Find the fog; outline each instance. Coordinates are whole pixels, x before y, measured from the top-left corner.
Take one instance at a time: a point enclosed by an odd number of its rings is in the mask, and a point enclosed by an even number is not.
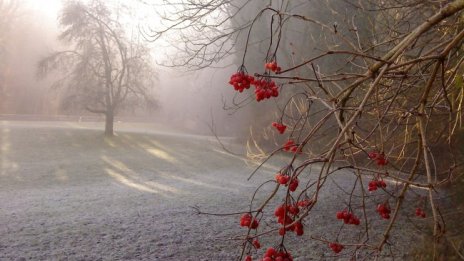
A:
[[[0,260],[192,260],[239,260],[254,258],[274,248],[280,253],[264,255],[275,259],[291,253],[300,260],[351,258],[414,258],[417,244],[405,244],[421,237],[419,230],[435,237],[442,232],[435,201],[461,216],[441,187],[459,180],[462,167],[462,105],[464,98],[463,84],[461,43],[464,38],[462,13],[464,1],[460,0],[460,17],[450,17],[459,9],[437,7],[450,1],[406,1],[318,0],[0,0],[0,179],[1,217]],[[420,223],[417,209],[427,212],[427,219]],[[454,138],[454,130],[460,128],[461,137]],[[463,229],[450,225],[452,233]]]
[[[15,115],[42,118],[58,118],[64,115],[81,117],[85,116],[102,119],[98,116],[82,109],[70,110],[63,105],[65,90],[53,84],[63,75],[59,73],[51,74],[43,78],[37,78],[37,65],[39,60],[56,51],[65,50],[70,47],[60,43],[57,38],[60,31],[58,20],[60,5],[60,1],[47,1],[45,5],[40,5],[38,1],[3,1],[1,12],[5,15],[0,26],[1,34],[0,113],[3,117]],[[162,39],[155,43],[146,43],[152,50],[157,78],[153,91],[153,95],[157,101],[157,110],[150,110],[129,108],[118,111],[116,117],[121,121],[146,121],[161,122],[183,128],[195,133],[211,134],[211,127],[214,121],[215,130],[224,135],[235,135],[246,124],[248,116],[245,110],[233,113],[223,109],[226,101],[235,94],[227,83],[231,74],[237,69],[231,58],[227,59],[216,65],[221,68],[214,69],[194,70],[181,67],[167,67],[163,66],[169,61],[169,56],[175,49],[170,49],[169,44]],[[131,20],[126,16],[119,16],[130,29],[132,33],[138,31],[136,21],[143,18],[139,11],[138,19]],[[147,21],[151,22],[157,20],[156,13],[150,13],[154,16]],[[138,12],[132,10],[131,15]]]
[[[0,27],[1,32],[0,75],[0,114],[53,114],[57,113],[56,96],[50,89],[50,81],[39,81],[36,79],[37,63],[42,56],[53,49],[56,41],[56,23],[48,14],[40,12],[22,2],[18,1],[15,5],[11,4],[11,9],[15,9],[8,16],[4,15]],[[7,12],[8,2],[2,6],[1,12]]]
[[[120,121],[142,121],[159,122],[183,128],[194,133],[211,134],[212,128],[221,135],[244,136],[248,134],[250,125],[258,129],[267,127],[269,122],[276,114],[275,103],[260,104],[252,103],[241,108],[232,104],[238,101],[250,101],[249,97],[254,95],[251,91],[238,95],[228,83],[230,77],[240,65],[246,38],[245,31],[209,46],[204,55],[191,60],[195,66],[188,62],[180,66],[172,66],[183,63],[202,41],[223,32],[227,33],[234,26],[245,24],[254,15],[255,11],[263,8],[265,3],[252,3],[240,15],[223,24],[221,28],[215,28],[205,32],[197,29],[181,30],[174,30],[154,39],[149,33],[171,26],[172,21],[165,20],[162,16],[169,16],[170,9],[151,1],[148,5],[141,1],[105,1],[132,40],[137,38],[137,42],[150,48],[156,76],[151,94],[156,102],[156,109],[147,110],[143,107],[125,106],[116,111],[116,119]],[[68,72],[49,73],[47,77],[37,78],[38,61],[57,51],[69,50],[70,46],[59,41],[58,36],[63,28],[59,26],[59,14],[61,7],[59,0],[45,1],[27,1],[1,0],[3,17],[0,23],[1,36],[0,87],[0,115],[32,115],[38,118],[46,116],[50,118],[66,115],[72,117],[102,120],[102,116],[88,111],[83,107],[68,106],[72,103],[67,99],[70,94],[63,86],[55,83]],[[270,40],[266,35],[268,24],[262,17],[254,26],[246,62],[249,72],[260,71],[265,58],[265,52]],[[300,52],[307,49],[309,57],[317,47],[303,46],[309,40],[301,38],[299,28],[305,28],[297,24],[292,24],[292,29],[285,32],[286,37],[282,44],[291,45]],[[283,66],[289,66],[293,59],[288,51],[279,53]],[[220,20],[224,17],[215,13],[205,17],[205,21]],[[302,8],[296,3],[292,8]],[[10,3],[15,3],[13,8],[8,7]],[[139,103],[132,100],[131,105]]]
[[[154,112],[154,116],[161,121],[187,128],[193,131],[205,134],[211,134],[210,126],[214,128],[217,132],[226,135],[238,134],[247,121],[247,110],[232,111],[225,109],[227,97],[233,97],[234,93],[227,85],[232,69],[206,69],[195,72],[178,71],[170,69],[163,69],[159,79],[160,85],[157,91],[160,104],[159,110]]]

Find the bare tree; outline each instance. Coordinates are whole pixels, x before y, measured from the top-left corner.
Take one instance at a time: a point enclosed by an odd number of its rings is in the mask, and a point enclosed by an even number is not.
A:
[[[175,8],[165,29],[151,31],[147,36],[154,40],[171,31],[183,32],[184,61],[176,64],[198,67],[208,66],[220,58],[242,49],[243,58],[230,82],[246,102],[234,104],[238,107],[252,100],[262,101],[274,100],[280,113],[265,135],[275,135],[276,145],[273,151],[264,150],[255,142],[254,158],[266,161],[278,154],[287,153],[291,158],[282,166],[275,179],[264,183],[274,186],[271,193],[260,197],[253,197],[248,210],[243,213],[240,225],[246,228],[246,232],[236,238],[243,242],[240,260],[248,260],[259,251],[255,240],[266,236],[278,237],[276,244],[264,254],[265,260],[292,260],[287,243],[291,231],[300,236],[309,224],[305,221],[317,215],[315,206],[323,204],[321,195],[338,176],[346,177],[351,176],[355,183],[349,188],[338,187],[338,193],[346,196],[332,216],[334,223],[340,222],[338,232],[312,236],[310,240],[324,244],[336,254],[355,260],[359,257],[370,260],[393,254],[391,237],[395,226],[404,227],[399,216],[406,216],[414,220],[416,224],[430,225],[434,246],[430,252],[434,261],[444,254],[438,251],[439,242],[452,240],[446,226],[447,220],[441,208],[441,188],[446,184],[458,184],[462,178],[463,157],[456,142],[462,129],[464,92],[462,82],[464,69],[463,42],[464,37],[463,0],[445,1],[390,0],[382,1],[323,0],[319,1],[271,0],[268,5],[240,24],[229,22],[249,8],[251,1],[213,0],[162,1]],[[265,39],[254,37],[253,28],[261,18],[268,22],[268,33]],[[250,44],[267,42],[267,50],[264,56],[250,52]],[[280,202],[275,212],[276,222],[263,227],[259,222],[272,218],[274,200]],[[247,59],[264,61],[261,69],[247,70]],[[230,42],[242,35],[247,36],[243,46],[237,46]],[[291,31],[304,32],[304,38],[294,38]],[[201,37],[189,38],[193,31],[204,31]],[[304,39],[299,46],[295,46],[295,39]],[[323,12],[325,16],[318,16],[316,12]],[[247,92],[254,85],[254,93]],[[255,195],[261,193],[261,185]],[[457,256],[462,256],[457,248]]]
[[[149,107],[155,105],[151,91],[155,84],[155,75],[149,49],[136,38],[131,40],[118,20],[112,18],[111,10],[101,1],[93,1],[87,4],[72,1],[66,3],[61,13],[60,24],[63,29],[58,39],[70,46],[69,50],[56,52],[40,61],[39,66],[39,75],[43,76],[54,70],[63,70],[63,77],[55,84],[66,87],[66,105],[85,109],[94,113],[100,113],[105,115],[105,135],[113,136],[113,123],[115,115],[119,109],[130,104],[134,104],[134,100],[143,99]]]

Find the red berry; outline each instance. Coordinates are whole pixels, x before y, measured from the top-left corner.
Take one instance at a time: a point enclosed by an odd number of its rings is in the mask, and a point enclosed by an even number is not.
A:
[[[353,215],[350,219],[349,222],[349,224],[355,225],[359,225],[360,223],[360,222],[359,218]]]
[[[301,222],[297,222],[296,224],[295,222],[294,231],[295,232],[297,236],[301,236],[305,233],[304,232],[303,226]]]
[[[420,208],[416,208],[416,216],[423,218],[427,217],[426,216],[425,212]]]
[[[345,224],[359,225],[360,223],[360,221],[358,217],[351,212],[348,212],[345,208],[345,210],[337,212],[336,216],[340,221],[342,218]]]
[[[281,70],[281,69],[277,64],[275,61],[270,61],[272,62],[265,63],[265,69],[268,70],[275,72],[280,72]]]
[[[255,239],[255,241],[254,239],[252,243],[256,249],[260,249],[261,247],[261,245],[259,241]]]
[[[280,123],[274,122],[273,121],[272,126],[277,129],[280,134],[283,134],[285,131],[287,127],[286,125]]]
[[[298,178],[294,177],[296,178],[292,179],[289,185],[289,190],[292,192],[294,192],[297,188],[299,184],[299,182]]]
[[[252,219],[251,215],[247,213],[247,214],[242,215],[241,219],[240,220],[240,225],[244,227],[249,227],[251,223],[251,219]]]
[[[276,255],[277,253],[275,249],[271,247],[267,249],[265,255],[265,257],[272,257]]]
[[[290,206],[287,208],[289,213],[293,215],[297,215],[299,212],[299,208],[296,206]]]
[[[274,71],[278,68],[276,67],[278,67],[276,62],[275,61],[271,63],[271,70]]]
[[[259,226],[259,222],[255,219],[254,218],[250,226],[251,229],[255,229]]]
[[[329,247],[331,248],[333,252],[338,253],[342,251],[344,247],[344,246],[338,243],[334,242],[330,243],[329,242]]]
[[[279,206],[278,206],[275,211],[274,213],[276,217],[283,217],[285,214],[285,209],[283,205]]]
[[[293,146],[294,148],[295,144],[293,140],[291,139],[290,139],[284,144],[283,149],[285,151],[289,151]]]
[[[377,207],[377,211],[381,217],[385,219],[389,219],[390,218],[390,214],[391,212],[390,207],[386,204],[379,204]]]
[[[383,153],[373,152],[369,152],[368,155],[369,158],[376,161],[377,165],[382,166],[384,166],[388,164],[388,160],[386,159],[384,154]]]
[[[254,220],[251,215],[252,214],[247,213],[243,215],[242,216],[240,220],[240,225],[243,227],[248,227],[252,229],[256,229],[259,225],[259,221],[254,218]]]
[[[289,176],[285,175],[283,175],[279,173],[279,174],[276,175],[276,180],[279,184],[284,185],[286,185],[288,182],[290,178]]]
[[[377,181],[373,180],[371,180],[368,185],[368,189],[369,191],[373,191],[377,190],[378,186],[377,188]]]
[[[280,224],[287,225],[292,223],[293,221],[293,220],[290,216],[286,215],[285,216],[279,217],[278,218],[278,223]]]
[[[248,255],[248,256],[245,257],[244,261],[252,261],[252,257]]]
[[[388,160],[382,157],[383,158],[377,158],[376,163],[377,161],[377,165],[382,166],[384,166],[388,164]]]
[[[368,185],[368,190],[370,191],[374,191],[378,189],[378,187],[386,188],[387,184],[383,180],[379,180],[373,179],[375,180],[371,180]]]
[[[293,261],[293,258],[289,252],[288,252],[281,251],[275,255],[274,258],[275,261]]]

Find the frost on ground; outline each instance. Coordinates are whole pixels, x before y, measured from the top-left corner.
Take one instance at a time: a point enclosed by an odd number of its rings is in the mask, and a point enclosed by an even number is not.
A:
[[[245,181],[254,167],[246,165],[244,159],[223,152],[211,137],[189,135],[156,126],[147,125],[135,127],[121,124],[115,128],[122,129],[114,138],[104,139],[97,125],[90,123],[48,122],[0,122],[0,260],[235,260],[239,251],[239,241],[226,240],[246,232],[239,225],[239,216],[227,217],[197,215],[191,207],[198,206],[205,211],[217,213],[242,211],[247,208],[252,194],[257,185],[266,180],[272,179],[279,166],[267,165],[251,182]],[[308,222],[309,226],[303,237],[291,240],[290,248],[298,260],[347,260],[352,252],[336,257],[331,254],[326,244],[308,241],[310,236],[334,238],[339,228],[334,212],[342,208],[345,195],[334,194],[336,186],[349,187],[353,181],[349,175],[345,175],[322,191],[321,204]],[[400,254],[405,253],[408,244],[403,243],[413,238],[412,231],[403,230],[393,235],[391,248]],[[277,243],[263,240],[262,245],[267,246]]]

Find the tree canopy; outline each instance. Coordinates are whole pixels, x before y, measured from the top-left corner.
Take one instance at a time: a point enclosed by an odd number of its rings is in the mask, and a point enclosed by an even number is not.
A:
[[[153,108],[156,104],[152,93],[156,77],[149,48],[140,41],[135,32],[129,32],[118,20],[113,17],[113,12],[101,1],[91,1],[88,5],[78,1],[65,2],[59,21],[62,29],[58,40],[70,47],[65,50],[55,52],[40,61],[39,66],[39,75],[43,76],[53,71],[58,71],[62,72],[61,78],[55,83],[55,87],[65,87],[65,106],[77,109],[84,109],[91,112],[104,114],[106,119],[105,134],[113,135],[113,121],[115,113],[123,107],[138,105],[141,98],[149,108]]]

